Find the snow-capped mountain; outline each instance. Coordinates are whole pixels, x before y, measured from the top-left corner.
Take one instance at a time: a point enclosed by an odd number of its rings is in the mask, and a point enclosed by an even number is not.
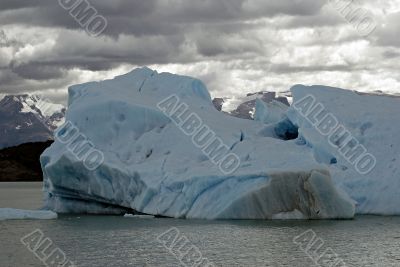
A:
[[[261,91],[256,93],[249,93],[243,97],[230,97],[214,98],[212,102],[214,106],[217,110],[238,118],[247,119],[253,120],[255,115],[256,105],[258,99],[267,104],[275,102],[279,102],[289,107],[293,101],[293,97],[291,91],[277,92],[265,91]],[[363,92],[353,91],[357,94],[362,95],[373,96],[377,96],[400,97],[400,93],[386,93],[378,90],[370,92]]]
[[[274,101],[280,102],[289,107],[292,100],[290,92],[282,92],[284,93],[274,92],[262,91],[260,92],[247,94],[245,97],[229,98],[216,98],[212,101],[216,109],[224,112],[235,117],[245,119],[254,119],[254,115],[256,107],[256,100],[259,99],[266,103],[270,103]]]
[[[8,147],[18,145],[23,143],[44,141],[52,139],[53,131],[64,122],[65,110],[64,106],[59,104],[55,104],[36,95],[6,95],[0,102],[0,148]]]

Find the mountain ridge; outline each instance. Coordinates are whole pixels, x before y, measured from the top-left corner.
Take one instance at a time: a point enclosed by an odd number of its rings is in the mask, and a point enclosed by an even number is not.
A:
[[[0,148],[13,147],[24,143],[35,142],[42,142],[53,139],[53,131],[64,122],[64,120],[66,109],[61,105],[52,103],[47,100],[40,97],[41,96],[24,94],[22,95],[5,95],[0,101]]]

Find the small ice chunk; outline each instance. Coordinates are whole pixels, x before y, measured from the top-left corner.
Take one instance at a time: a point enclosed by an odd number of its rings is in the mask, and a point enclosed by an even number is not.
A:
[[[131,218],[146,219],[152,219],[156,217],[153,215],[136,215],[130,214],[126,214],[125,213],[124,218]]]
[[[53,219],[57,219],[57,213],[51,212],[53,211],[41,210],[24,210],[8,208],[0,208],[0,221],[3,220],[14,220],[33,219],[46,220]]]

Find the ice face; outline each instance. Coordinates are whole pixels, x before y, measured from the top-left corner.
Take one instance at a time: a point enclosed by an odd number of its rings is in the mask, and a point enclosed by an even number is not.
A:
[[[351,91],[321,86],[308,86],[297,85],[292,88],[294,103],[287,114],[291,121],[299,127],[300,138],[312,149],[316,161],[328,166],[335,184],[349,194],[357,203],[357,213],[366,214],[400,215],[400,171],[399,167],[400,155],[400,142],[398,136],[400,124],[400,98],[385,96],[362,95]]]
[[[335,187],[326,165],[315,161],[313,149],[294,140],[280,140],[273,131],[275,124],[267,125],[260,122],[235,118],[217,111],[213,106],[210,95],[203,83],[195,79],[166,73],[158,73],[147,68],[142,68],[110,80],[73,86],[69,90],[69,108],[65,119],[75,126],[58,130],[55,143],[40,157],[45,180],[46,207],[58,212],[111,213],[123,214],[130,209],[146,214],[182,218],[221,219],[270,219],[282,217],[282,214],[302,214],[302,218],[352,218],[354,214],[354,202]],[[96,168],[90,168],[89,151],[98,151],[103,157]],[[229,163],[221,164],[228,154],[232,160],[238,159],[236,168],[230,171],[225,168]]]
[[[271,124],[276,123],[282,120],[286,117],[286,113],[289,107],[282,103],[277,101],[273,101],[269,103],[267,103],[259,99],[256,99],[256,110],[254,118],[254,120],[263,122],[263,123],[267,124]]]

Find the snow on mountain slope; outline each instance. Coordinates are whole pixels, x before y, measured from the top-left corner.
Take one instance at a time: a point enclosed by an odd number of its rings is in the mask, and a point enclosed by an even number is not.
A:
[[[59,104],[52,103],[48,100],[40,97],[41,96],[33,95],[29,96],[27,95],[23,95],[21,96],[15,96],[23,105],[24,107],[22,111],[23,112],[36,112],[47,118],[52,116],[55,113],[60,113],[65,109],[63,105]]]
[[[298,85],[291,88],[294,98],[294,104],[288,113],[290,120],[299,127],[300,136],[312,150],[316,161],[328,165],[335,184],[349,194],[357,203],[357,213],[367,214],[400,215],[400,140],[398,135],[400,131],[400,98],[392,96],[381,96],[361,94],[346,90],[321,86],[313,86],[309,87]],[[324,129],[323,117],[328,118],[328,114],[331,114],[330,118],[336,118],[337,124],[345,127],[341,128],[335,127],[332,121],[331,126]],[[309,120],[302,114],[302,110],[309,108]],[[313,122],[317,122],[322,127],[315,127]],[[376,166],[372,159],[376,157]],[[318,128],[322,128],[322,132],[318,131]]]
[[[213,100],[214,106],[219,110],[238,118],[247,119],[254,119],[254,117],[256,106],[256,100],[260,100],[266,103],[271,103],[273,100],[289,107],[291,99],[290,93],[283,92],[266,92],[262,91],[260,92],[247,94],[245,97],[237,98],[217,98]]]
[[[60,104],[51,103],[50,101],[45,98],[35,95],[20,95],[16,96],[13,96],[14,101],[18,102],[19,101],[23,106],[21,110],[22,113],[32,113],[37,115],[41,120],[45,121],[51,130],[55,130],[56,128],[64,123],[65,107]]]
[[[279,218],[283,214],[292,214],[296,217],[319,219],[324,218],[352,218],[354,214],[354,203],[345,193],[336,189],[325,164],[316,163],[311,148],[297,144],[295,140],[288,141],[277,139],[272,127],[255,121],[239,119],[217,111],[214,107],[209,94],[203,83],[195,79],[166,73],[158,73],[144,67],[110,80],[73,86],[69,90],[69,105],[66,119],[74,124],[93,146],[104,154],[104,161],[97,169],[89,170],[76,154],[83,154],[85,149],[79,149],[79,141],[75,141],[75,136],[69,129],[61,127],[55,142],[40,156],[44,177],[44,188],[47,208],[60,212],[119,213],[125,208],[130,208],[142,213],[179,218],[223,219],[266,219]],[[197,145],[205,150],[212,147],[213,142],[202,128],[197,128],[197,133],[192,136],[185,135],[177,125],[184,126],[192,116],[184,118],[185,114],[167,116],[168,106],[158,105],[176,97],[180,99],[170,114],[179,112],[182,103],[220,138],[228,151],[240,157],[239,167],[232,173],[224,173],[214,162],[221,162],[216,149],[213,157],[208,157]],[[66,149],[66,143],[77,145]]]
[[[23,143],[32,142],[40,142],[52,139],[52,133],[58,126],[62,125],[64,121],[65,109],[62,105],[52,103],[37,96],[21,95],[7,95],[0,102],[0,148],[15,146]]]

